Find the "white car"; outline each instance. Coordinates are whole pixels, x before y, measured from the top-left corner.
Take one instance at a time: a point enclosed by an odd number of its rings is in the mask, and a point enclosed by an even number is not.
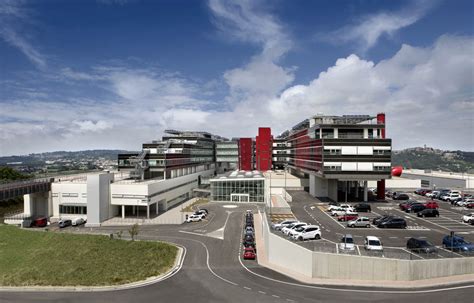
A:
[[[383,247],[382,243],[379,238],[378,238],[374,236],[367,236],[364,241],[364,247],[366,250],[377,251],[383,251]]]
[[[290,232],[291,232],[297,228],[302,227],[308,225],[304,222],[299,222],[290,227],[289,226],[282,229],[282,232],[286,235],[290,236]]]
[[[195,214],[188,216],[188,218],[184,221],[188,223],[193,222],[197,222],[202,220],[204,216],[201,214]]]
[[[349,209],[340,208],[336,209],[333,209],[331,212],[331,216],[341,216],[347,213],[348,212],[353,212],[353,209]]]
[[[272,228],[276,230],[280,230],[285,227],[289,225],[297,222],[297,220],[285,220],[278,223],[276,223],[272,224]]]
[[[309,225],[304,227],[301,231],[294,232],[292,236],[293,239],[302,241],[306,240],[315,239],[320,239],[321,237],[321,231],[319,227],[320,226],[313,225]]]
[[[428,197],[432,198],[433,197],[437,196],[438,193],[439,195],[439,191],[433,191],[431,192],[426,194],[425,196]]]
[[[339,244],[339,250],[348,251],[354,251],[355,249],[354,239],[353,239],[352,235],[348,234],[347,234],[343,236]]]
[[[72,226],[77,226],[85,223],[86,221],[85,219],[80,217],[75,217],[77,218],[74,218],[70,221],[72,221]]]
[[[331,205],[328,207],[328,211],[332,211],[334,209],[340,209],[338,208],[347,209],[353,209],[351,205],[347,204],[343,204],[339,205]]]
[[[444,197],[443,201],[444,200],[447,201],[452,202],[461,198],[463,197],[459,194],[455,193],[453,194],[449,194],[448,196]]]
[[[466,223],[470,223],[474,222],[474,213],[469,213],[471,214],[467,214],[462,217],[463,222]]]

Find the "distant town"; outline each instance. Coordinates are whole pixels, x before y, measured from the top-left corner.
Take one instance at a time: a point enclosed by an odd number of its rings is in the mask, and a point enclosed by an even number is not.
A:
[[[81,151],[60,151],[40,153],[35,153],[27,155],[0,157],[0,166],[8,166],[22,173],[41,176],[45,175],[63,173],[72,173],[80,171],[103,170],[111,170],[117,168],[117,158],[119,153],[133,153],[137,151],[113,150],[85,150]],[[406,168],[439,170],[457,172],[463,172],[470,173],[474,172],[474,152],[458,151],[447,151],[424,146],[425,147],[416,147],[393,151],[392,158],[392,164],[402,166]]]

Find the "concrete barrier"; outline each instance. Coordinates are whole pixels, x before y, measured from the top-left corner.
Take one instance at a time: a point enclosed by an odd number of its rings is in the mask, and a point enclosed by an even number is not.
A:
[[[269,224],[265,214],[262,223],[262,234],[268,262],[280,268],[286,268],[289,272],[294,272],[308,278],[350,280],[381,281],[410,281],[430,279],[461,275],[474,275],[474,257],[451,258],[447,259],[413,260],[390,259],[386,258],[348,255],[318,252],[307,249],[291,241],[274,234],[270,230]]]

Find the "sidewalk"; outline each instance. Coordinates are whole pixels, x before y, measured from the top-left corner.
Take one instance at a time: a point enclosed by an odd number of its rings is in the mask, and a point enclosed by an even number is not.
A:
[[[471,282],[474,281],[474,274],[464,275],[460,275],[445,277],[430,279],[407,281],[399,281],[385,280],[375,281],[365,280],[331,279],[312,278],[293,271],[291,269],[283,267],[270,263],[268,259],[268,255],[265,249],[262,225],[262,218],[263,214],[254,215],[255,236],[256,235],[257,260],[259,265],[266,267],[305,284],[311,284],[319,286],[350,286],[369,287],[392,288],[415,289],[419,288],[441,286],[454,286],[461,283]]]
[[[186,253],[186,249],[183,247],[172,243],[178,247],[178,252],[176,256],[175,262],[172,268],[166,272],[158,276],[150,277],[145,280],[118,285],[104,286],[42,286],[20,287],[16,287],[0,286],[0,292],[100,292],[122,290],[137,288],[157,283],[171,277],[181,269]]]

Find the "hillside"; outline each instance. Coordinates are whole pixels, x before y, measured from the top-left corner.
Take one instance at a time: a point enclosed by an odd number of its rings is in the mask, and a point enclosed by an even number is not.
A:
[[[425,169],[441,170],[445,171],[462,172],[474,172],[474,152],[456,151],[445,151],[428,147],[420,147],[418,148],[413,148],[397,151],[393,151],[392,156],[392,166],[402,166],[406,168]]]

